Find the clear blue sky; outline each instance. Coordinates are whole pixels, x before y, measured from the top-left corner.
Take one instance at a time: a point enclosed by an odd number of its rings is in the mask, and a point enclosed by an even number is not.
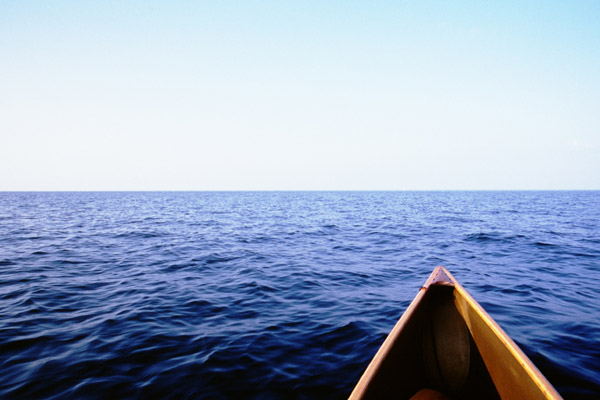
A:
[[[237,2],[181,1],[2,1],[0,14],[0,190],[110,190],[439,189],[600,189],[600,1],[437,2],[403,1],[328,2],[244,1]]]

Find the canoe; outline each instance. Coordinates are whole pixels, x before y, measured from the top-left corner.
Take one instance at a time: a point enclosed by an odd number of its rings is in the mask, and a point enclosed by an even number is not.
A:
[[[443,266],[436,268],[390,333],[370,363],[350,395],[349,400],[368,399],[540,399],[562,399],[559,394],[522,351]]]

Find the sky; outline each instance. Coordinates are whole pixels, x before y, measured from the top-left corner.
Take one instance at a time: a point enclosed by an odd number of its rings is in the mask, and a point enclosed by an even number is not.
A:
[[[0,7],[0,190],[540,190],[600,189],[600,1],[363,1],[2,1]]]

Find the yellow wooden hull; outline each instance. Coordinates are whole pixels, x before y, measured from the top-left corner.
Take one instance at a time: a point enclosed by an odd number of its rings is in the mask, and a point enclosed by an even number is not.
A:
[[[416,394],[435,393],[445,396],[439,398],[484,399],[561,399],[560,395],[519,348],[498,325],[452,276],[444,267],[437,267],[390,333],[363,374],[350,396],[351,400],[364,399],[409,399]]]

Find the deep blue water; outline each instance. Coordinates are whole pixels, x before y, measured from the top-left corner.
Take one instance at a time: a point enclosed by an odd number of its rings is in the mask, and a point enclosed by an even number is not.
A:
[[[343,399],[348,395],[374,353],[436,264],[445,265],[532,359],[565,398],[600,398],[600,192],[209,192],[93,193],[0,193],[0,398],[278,398]]]

